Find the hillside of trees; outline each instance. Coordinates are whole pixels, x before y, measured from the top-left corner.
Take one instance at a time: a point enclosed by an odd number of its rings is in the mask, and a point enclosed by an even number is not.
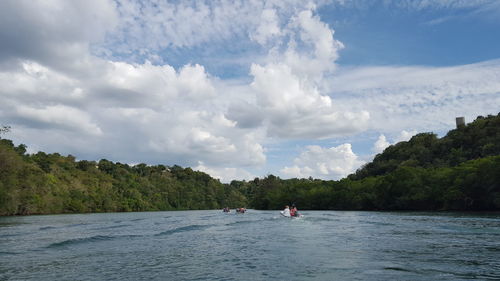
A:
[[[348,177],[355,180],[374,176],[383,175],[391,172],[402,166],[418,167],[429,168],[454,167],[466,161],[492,156],[500,155],[500,116],[491,116],[485,117],[479,116],[475,121],[465,126],[449,131],[447,135],[439,139],[434,133],[424,133],[418,134],[406,142],[401,142],[385,149],[382,153],[377,155],[374,160],[363,167],[354,174]]]
[[[439,139],[434,133],[425,133],[419,134],[406,141],[388,147],[371,162],[362,167],[355,173],[339,181],[328,181],[308,179],[290,179],[286,180],[270,175],[263,179],[256,179],[252,181],[234,181],[230,184],[236,187],[248,198],[252,206],[259,209],[281,209],[286,204],[294,203],[302,209],[351,210],[466,210],[483,211],[500,210],[500,114],[496,116],[478,117],[474,122],[451,131],[445,136]]]
[[[372,161],[344,179],[337,181],[329,181],[314,179],[284,179],[271,175],[261,179],[257,178],[251,181],[233,181],[229,184],[223,184],[204,173],[177,166],[150,165],[142,164],[132,166],[103,159],[99,161],[77,161],[72,155],[48,154],[41,152],[27,155],[25,144],[16,146],[9,139],[0,139],[0,215],[14,215],[93,212],[219,209],[225,206],[236,207],[244,206],[259,209],[282,209],[284,205],[294,203],[301,209],[346,210],[444,210],[485,211],[500,210],[500,114],[496,116],[479,117],[472,123],[451,131],[441,139],[432,133],[419,134],[406,141],[388,147]],[[6,132],[10,128],[3,126],[0,132]]]
[[[10,140],[0,138],[0,215],[14,215],[68,213],[142,211],[210,209],[217,209],[226,206],[246,206],[247,202],[245,197],[235,190],[204,173],[177,166],[167,167],[162,165],[150,166],[143,164],[132,166],[126,164],[116,163],[103,159],[98,162],[90,161],[76,161],[73,156],[62,156],[56,153],[48,154],[41,152],[30,155],[26,154],[26,145],[15,146]]]

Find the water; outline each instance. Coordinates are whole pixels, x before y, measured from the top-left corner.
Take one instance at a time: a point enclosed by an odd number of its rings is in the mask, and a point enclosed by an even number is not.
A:
[[[500,214],[342,212],[330,211],[305,211],[302,219],[281,218],[276,211],[250,211],[245,214],[225,214],[219,211],[197,211],[89,214],[16,217],[0,217],[0,280],[443,280],[500,279]]]

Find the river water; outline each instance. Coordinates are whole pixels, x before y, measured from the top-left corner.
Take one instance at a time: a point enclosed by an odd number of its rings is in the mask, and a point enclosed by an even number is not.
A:
[[[364,212],[304,211],[301,219],[282,218],[277,211],[262,211],[250,210],[245,214],[228,214],[212,211],[197,211],[87,214],[16,217],[0,217],[0,280],[472,280],[500,279],[500,214]]]

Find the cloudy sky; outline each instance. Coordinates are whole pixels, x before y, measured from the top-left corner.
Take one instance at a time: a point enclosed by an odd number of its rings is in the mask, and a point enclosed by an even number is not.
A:
[[[255,1],[77,0],[2,0],[0,6],[0,125],[9,125],[12,129],[5,137],[27,145],[30,152],[43,151],[74,155],[77,159],[94,160],[104,159],[132,164],[142,163],[189,166],[206,172],[226,182],[232,179],[250,179],[273,174],[283,178],[304,177],[339,179],[351,173],[389,145],[409,138],[419,132],[434,132],[441,136],[455,127],[455,117],[464,116],[468,123],[480,115],[497,114],[500,110],[500,0],[381,0]]]

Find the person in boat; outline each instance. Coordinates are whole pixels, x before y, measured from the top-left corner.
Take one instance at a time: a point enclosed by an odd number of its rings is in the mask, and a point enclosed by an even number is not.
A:
[[[286,205],[284,210],[282,211],[282,215],[286,217],[290,217],[291,216],[289,207],[290,206]]]
[[[297,210],[296,206],[294,205],[292,205],[292,208],[290,210],[290,215],[293,217],[299,217],[300,215]]]

